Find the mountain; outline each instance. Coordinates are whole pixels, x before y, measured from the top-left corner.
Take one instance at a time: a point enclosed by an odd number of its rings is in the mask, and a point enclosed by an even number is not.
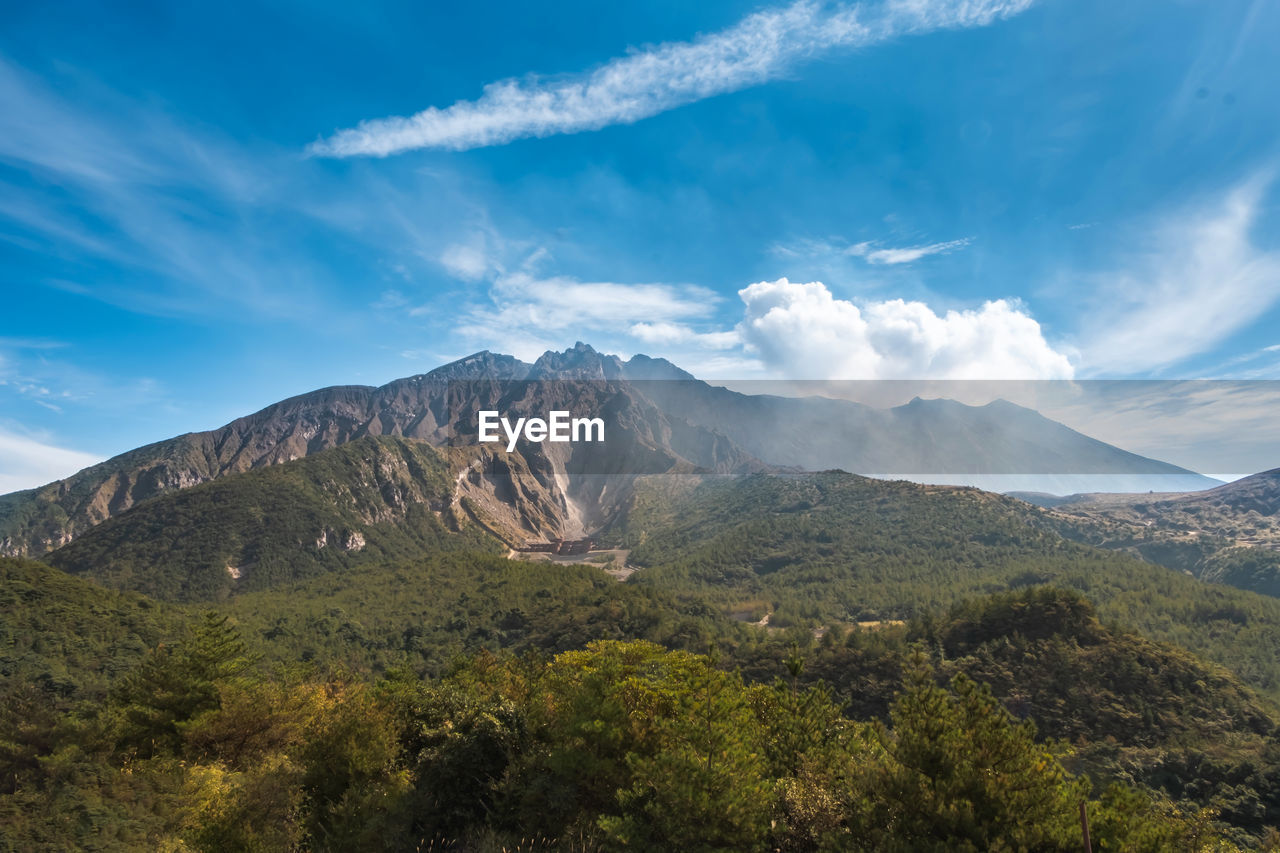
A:
[[[1188,491],[1208,488],[1221,483],[1189,470],[1134,454],[1081,434],[1030,409],[1000,399],[983,406],[969,406],[951,400],[915,398],[905,405],[883,409],[840,399],[743,394],[703,383],[672,367],[665,376],[646,363],[644,373],[636,372],[637,386],[669,414],[719,432],[756,457],[776,465],[812,470],[840,469],[861,474],[935,484],[975,486],[990,491],[1037,490],[1060,495],[1084,491]]]
[[[577,537],[607,524],[625,506],[635,477],[661,473],[748,473],[777,467],[816,470],[835,468],[872,475],[1000,488],[1018,487],[1077,492],[1083,482],[1109,488],[1146,488],[1155,481],[1177,489],[1203,488],[1216,482],[1180,468],[1117,449],[1005,401],[975,408],[946,400],[919,400],[891,409],[878,409],[845,400],[743,394],[704,383],[666,361],[639,355],[625,361],[580,343],[562,352],[546,352],[533,364],[484,351],[429,372],[376,387],[338,386],[287,399],[215,430],[191,433],[134,450],[43,487],[0,497],[0,555],[40,555],[62,547],[91,528],[149,499],[245,471],[286,463],[366,437],[399,436],[446,448],[477,445],[477,412],[494,409],[511,418],[544,417],[553,409],[606,421],[607,441],[592,443],[520,443],[519,452],[538,488],[553,491],[561,507],[556,534]]]
[[[563,526],[565,511],[557,495],[539,486],[520,455],[474,448],[434,448],[420,440],[384,436],[365,437],[289,462],[226,477],[145,501],[93,528],[46,557],[52,565],[73,573],[85,573],[113,587],[140,591],[166,600],[217,600],[235,592],[270,588],[298,579],[366,563],[418,559],[444,551],[467,550],[497,552],[522,541],[530,532],[552,535]]]
[[[627,477],[670,470],[749,471],[765,467],[720,435],[682,421],[673,421],[618,379],[617,360],[581,345],[564,353],[548,353],[532,366],[505,355],[478,353],[423,375],[397,380],[381,387],[340,386],[290,398],[212,431],[188,434],[133,450],[46,486],[0,497],[0,555],[40,555],[66,544],[83,532],[149,498],[248,470],[284,463],[365,437],[389,435],[420,439],[436,446],[475,445],[476,411],[493,408],[513,416],[543,416],[554,407],[584,414],[605,413],[611,419],[608,445],[532,447],[525,455],[536,480],[560,490],[568,508],[561,533],[572,536],[598,525],[624,496]],[[601,498],[609,483],[597,475],[611,475],[618,482],[607,500]]]
[[[877,480],[847,473],[768,469],[724,435],[661,409],[602,357],[579,351],[546,367],[562,378],[444,379],[439,436],[361,435],[287,461],[259,465],[140,500],[46,555],[63,572],[22,559],[0,558],[0,688],[0,815],[21,849],[77,849],[90,837],[148,850],[174,817],[206,850],[246,846],[205,826],[265,831],[304,814],[315,837],[335,838],[327,814],[353,815],[341,847],[402,849],[437,831],[386,815],[521,814],[520,832],[545,809],[547,766],[590,791],[634,791],[635,754],[610,748],[629,721],[673,735],[681,768],[705,766],[696,745],[707,721],[751,734],[777,774],[739,768],[724,789],[755,785],[824,802],[850,786],[850,769],[892,754],[881,738],[908,730],[901,709],[917,704],[925,745],[943,741],[987,779],[991,725],[1038,749],[1035,732],[1072,743],[1069,772],[1133,786],[1087,804],[1100,840],[1138,813],[1197,815],[1196,838],[1212,832],[1254,848],[1280,815],[1280,767],[1274,701],[1280,694],[1280,600],[1217,585],[1060,536],[1065,515],[978,489]],[[505,411],[531,413],[553,406],[607,414],[611,446],[477,445],[468,412],[492,400]],[[600,518],[595,534],[637,572],[621,584],[595,564],[525,563],[502,556],[523,535],[551,536],[591,520]],[[1246,514],[1272,506],[1261,481],[1227,493]],[[582,783],[582,731],[602,739],[591,765],[613,781]],[[718,656],[699,677],[658,684],[710,646]],[[712,715],[699,696],[717,696],[729,672],[738,692]],[[767,813],[783,827],[805,803],[793,796]],[[843,743],[855,748],[817,777],[812,763]],[[957,707],[984,708],[971,729],[954,728]],[[89,802],[95,811],[86,821],[49,820]],[[857,796],[872,803],[887,797],[878,783]],[[368,827],[386,827],[387,843],[369,844]],[[1150,849],[1183,849],[1184,844],[1147,839]],[[1066,802],[1073,816],[1086,782]],[[901,796],[916,798],[917,775]]]
[[[1196,575],[1200,578],[1280,597],[1280,469],[1257,474],[1210,490],[1186,494],[1085,494],[1050,502],[1027,495],[1028,500],[1053,507],[1048,517],[1062,535],[1105,548],[1128,552],[1164,566]]]

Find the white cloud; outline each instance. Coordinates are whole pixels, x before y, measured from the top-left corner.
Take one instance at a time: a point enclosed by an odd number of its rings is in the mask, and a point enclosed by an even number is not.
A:
[[[490,305],[474,306],[466,312],[456,330],[463,338],[488,346],[493,346],[523,358],[540,355],[543,350],[562,348],[565,335],[572,334],[576,339],[589,340],[593,332],[600,341],[616,337],[620,331],[638,326],[675,330],[683,321],[708,319],[721,299],[713,292],[700,286],[657,283],[631,284],[583,281],[567,276],[540,276],[531,271],[527,261],[519,271],[500,275],[489,286]]]
[[[940,316],[925,304],[894,299],[859,306],[833,296],[822,282],[793,283],[784,278],[771,282],[760,282],[738,291],[745,304],[744,318],[738,328],[744,342],[771,369],[790,378],[838,379],[1023,379],[1070,378],[1074,372],[1068,357],[1048,344],[1038,323],[1016,304],[1005,300],[988,301],[979,310],[949,311]]]
[[[652,284],[624,284],[608,282],[585,282],[566,276],[544,278],[523,271],[500,277],[493,283],[491,294],[501,307],[497,318],[502,322],[525,323],[544,329],[559,330],[586,324],[599,324],[613,327],[632,322],[672,321],[709,315],[720,298],[706,288],[689,285]]]
[[[59,447],[22,435],[0,429],[0,494],[36,487],[70,475],[84,468],[102,461],[101,457],[79,451]]]
[[[799,61],[834,48],[862,46],[937,29],[982,26],[1025,10],[1033,0],[892,0],[877,6],[829,4],[802,0],[787,7],[755,13],[727,29],[689,42],[669,43],[634,51],[587,73],[549,81],[532,75],[523,80],[508,79],[487,85],[479,100],[458,102],[446,109],[431,107],[412,116],[370,120],[310,145],[309,152],[324,156],[383,156],[420,148],[460,150],[507,143],[516,139],[599,129],[612,124],[631,123],[704,98],[753,86],[778,77]]]
[[[450,274],[457,278],[468,281],[476,281],[484,277],[490,268],[490,262],[482,248],[478,247],[459,244],[454,244],[447,247],[441,255],[440,262]]]
[[[729,349],[740,345],[741,339],[736,331],[699,332],[684,324],[665,322],[648,323],[642,322],[633,324],[629,331],[632,336],[647,343],[658,345],[693,344],[709,349]]]
[[[1098,277],[1096,310],[1089,313],[1091,328],[1081,346],[1085,366],[1091,373],[1129,375],[1168,367],[1210,349],[1250,324],[1280,299],[1280,252],[1262,250],[1253,244],[1250,234],[1271,177],[1258,176],[1233,189],[1222,202],[1166,223],[1145,253],[1134,258],[1129,269]]]
[[[865,241],[850,245],[846,242],[806,239],[787,244],[776,244],[771,247],[771,252],[779,257],[790,258],[809,258],[830,259],[844,257],[857,257],[872,265],[894,265],[910,263],[932,255],[945,254],[971,245],[972,238],[966,238],[904,247],[884,247],[874,241]]]
[[[910,247],[888,248],[875,248],[873,243],[866,242],[857,244],[845,250],[845,254],[863,258],[870,264],[894,265],[913,262],[927,256],[946,253],[969,245],[971,238],[962,239]]]

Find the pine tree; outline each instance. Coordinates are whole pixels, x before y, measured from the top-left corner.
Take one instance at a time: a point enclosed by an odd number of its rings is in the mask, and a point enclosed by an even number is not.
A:
[[[905,689],[892,707],[892,731],[880,724],[872,728],[878,758],[865,781],[864,826],[875,850],[1062,850],[1079,848],[1078,805],[1088,794],[1088,781],[1071,779],[1060,763],[1061,751],[1036,741],[1032,722],[1015,722],[985,687],[961,675],[952,681],[950,690],[937,686],[922,654],[912,660]]]
[[[184,641],[171,645],[162,645],[151,651],[124,680],[114,697],[124,714],[119,746],[144,758],[159,754],[179,755],[182,750],[182,725],[200,714],[220,707],[219,687],[242,677],[255,661],[227,616],[208,611]]]

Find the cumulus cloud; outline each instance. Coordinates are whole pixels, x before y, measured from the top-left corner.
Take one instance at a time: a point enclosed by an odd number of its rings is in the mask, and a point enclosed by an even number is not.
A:
[[[1167,367],[1207,351],[1256,320],[1280,299],[1280,252],[1262,250],[1252,242],[1251,233],[1272,177],[1257,176],[1232,189],[1218,204],[1173,218],[1161,228],[1144,253],[1132,259],[1127,269],[1096,277],[1099,304],[1091,316],[1091,330],[1081,345],[1085,366],[1092,373],[1129,375]]]
[[[794,283],[784,278],[775,281],[754,283],[738,292],[746,307],[738,329],[743,341],[768,367],[791,378],[833,379],[1061,379],[1073,376],[1071,360],[1046,342],[1039,324],[1017,304],[1004,300],[988,301],[978,310],[948,311],[940,316],[924,303],[897,299],[858,305],[835,297],[822,282]]]
[[[0,494],[36,487],[70,475],[84,468],[102,461],[101,457],[48,444],[30,437],[0,429]]]
[[[760,84],[784,74],[798,62],[831,49],[864,46],[898,37],[940,29],[982,26],[1025,10],[1034,0],[890,0],[879,5],[834,4],[800,0],[791,6],[754,13],[730,28],[689,42],[668,43],[632,52],[587,73],[548,80],[533,76],[488,84],[480,98],[443,108],[431,107],[412,116],[370,120],[310,145],[309,152],[324,156],[384,156],[420,148],[461,150],[507,143],[517,139],[594,130],[615,124],[631,123],[698,100]]]

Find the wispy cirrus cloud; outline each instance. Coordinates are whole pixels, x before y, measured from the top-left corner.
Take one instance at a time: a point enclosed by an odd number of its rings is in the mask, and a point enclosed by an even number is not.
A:
[[[346,285],[324,254],[337,245],[376,251],[381,268],[401,279],[409,277],[406,262],[417,271],[432,268],[446,229],[455,224],[468,199],[445,178],[417,172],[409,182],[354,169],[339,181],[314,162],[262,141],[240,142],[146,102],[109,89],[72,69],[43,77],[0,54],[0,246],[17,248],[30,258],[72,261],[74,273],[35,277],[29,283],[85,296],[138,313],[183,318],[295,320],[313,326],[337,315],[330,309]],[[421,202],[426,193],[435,195],[434,205]]]
[[[967,247],[973,240],[967,237],[954,240],[907,246],[893,247],[884,246],[874,241],[865,241],[850,245],[839,241],[804,240],[798,243],[776,245],[771,249],[775,255],[788,258],[805,257],[857,257],[872,265],[897,265],[911,263],[932,255],[946,254]]]
[[[872,243],[860,243],[850,247],[845,253],[852,256],[864,258],[868,263],[882,265],[894,265],[914,262],[928,256],[947,253],[968,246],[972,238],[964,238],[956,240],[906,247],[890,247],[878,248]]]
[[[510,79],[488,84],[480,98],[443,108],[430,107],[412,116],[370,120],[311,144],[309,152],[323,157],[384,156],[421,148],[462,150],[508,143],[517,139],[596,130],[615,124],[628,124],[706,98],[758,85],[784,74],[799,62],[832,49],[862,47],[899,37],[937,30],[983,26],[1026,10],[1035,0],[891,0],[877,5],[828,3],[800,0],[790,6],[754,13],[730,28],[687,42],[667,43],[632,52],[589,72],[549,80],[533,75],[520,80]]]
[[[1231,335],[1249,326],[1280,301],[1280,251],[1264,249],[1253,241],[1254,227],[1264,208],[1264,199],[1274,182],[1274,175],[1268,172],[1253,176],[1231,189],[1222,199],[1170,218],[1114,272],[1092,276],[1098,305],[1089,315],[1092,321],[1080,344],[1085,368],[1094,375],[1130,375],[1167,368],[1212,349]]]
[[[167,114],[86,81],[75,81],[67,91],[0,56],[0,198],[0,234],[34,255],[72,259],[79,264],[101,264],[130,271],[127,277],[102,276],[91,285],[70,284],[77,292],[136,311],[161,315],[206,314],[211,296],[242,316],[246,309],[282,317],[295,313],[306,298],[282,298],[273,290],[298,267],[297,258],[276,258],[276,239],[262,238],[258,216],[264,208],[280,212],[295,203],[295,197],[278,191],[278,164],[288,159],[275,153],[265,163],[221,137],[187,129]],[[305,276],[293,276],[304,281],[296,290],[312,293]]]

